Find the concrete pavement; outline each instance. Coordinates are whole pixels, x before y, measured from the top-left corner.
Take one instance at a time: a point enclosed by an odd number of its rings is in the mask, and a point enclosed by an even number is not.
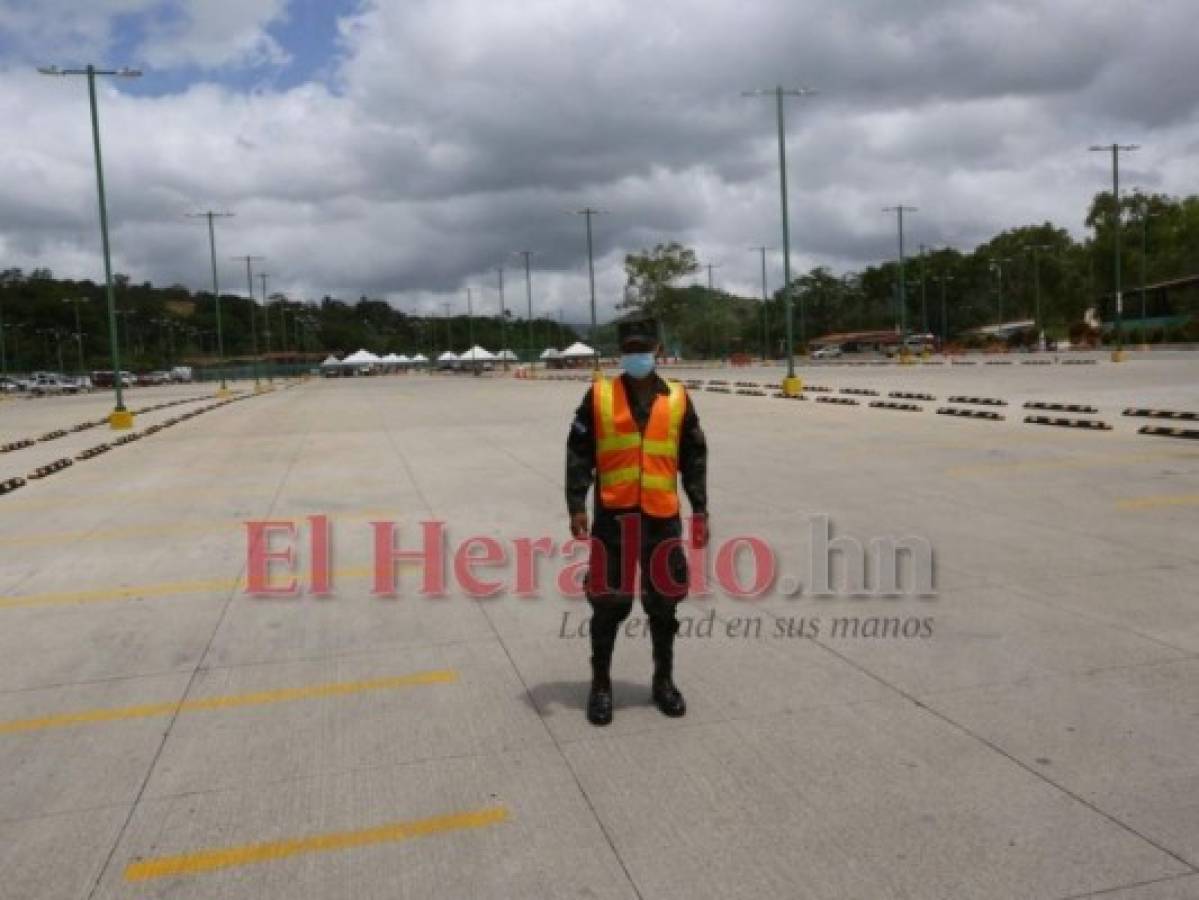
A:
[[[667,720],[648,704],[649,646],[644,636],[622,637],[616,653],[616,722],[597,731],[581,715],[587,686],[586,604],[559,595],[560,558],[540,563],[541,596],[472,598],[452,578],[444,599],[416,597],[420,573],[402,566],[398,598],[372,597],[372,521],[395,520],[404,549],[417,547],[420,521],[444,521],[450,550],[467,537],[566,540],[561,445],[584,383],[439,375],[315,381],[220,408],[0,497],[0,897],[564,897],[1179,898],[1199,896],[1199,602],[1199,444],[1143,436],[1119,414],[1124,405],[1199,410],[1195,363],[1138,359],[1117,367],[810,367],[801,374],[819,385],[937,394],[915,413],[693,391],[710,443],[714,543],[749,534],[771,544],[782,575],[812,587],[814,522],[828,520],[832,539],[927,539],[936,559],[933,596],[847,596],[841,562],[833,563],[833,597],[774,590],[751,601],[716,593],[687,602],[676,677],[691,707],[683,720]],[[305,579],[310,515],[330,516],[332,596],[249,597],[244,589],[247,520],[293,520]],[[108,397],[0,403],[0,443],[104,414]],[[1042,399],[1095,403],[1112,432],[1024,425],[1022,403]],[[938,416],[930,409],[956,393],[1006,398],[1008,419],[995,423]],[[862,630],[928,620],[926,631],[850,636],[833,625],[851,619]],[[55,456],[49,442],[0,458],[13,472]],[[680,372],[681,376],[770,382],[779,370]],[[155,389],[155,403],[199,393],[189,387]]]

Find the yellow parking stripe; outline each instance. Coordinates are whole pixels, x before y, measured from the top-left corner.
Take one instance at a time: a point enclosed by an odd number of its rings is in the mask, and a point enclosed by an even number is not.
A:
[[[131,598],[144,599],[199,593],[210,591],[223,592],[235,590],[246,590],[246,585],[237,579],[222,578],[162,582],[74,591],[52,592],[4,598],[0,598],[0,609],[38,606],[82,604],[108,602]],[[370,578],[374,575],[373,567],[366,566],[336,570],[332,573],[332,580]],[[396,563],[397,570],[419,567],[419,562],[401,560]]]
[[[1199,505],[1199,494],[1191,494],[1189,495],[1160,495],[1126,499],[1116,502],[1119,509],[1131,510],[1157,508],[1163,507]]]
[[[509,818],[508,810],[501,805],[481,809],[407,821],[395,822],[367,829],[323,834],[286,840],[219,849],[208,849],[188,854],[144,860],[127,865],[124,874],[126,881],[142,881],[159,878],[192,875],[222,869],[279,860],[299,855],[334,851],[401,841],[448,832],[480,828],[504,822]]]
[[[457,682],[457,671],[447,669],[353,682],[339,682],[172,702],[166,702],[119,708],[102,708],[28,719],[0,722],[0,735],[92,724],[158,717],[173,714],[220,710],[273,704],[422,685]]]
[[[131,538],[241,530],[245,527],[246,518],[185,522],[167,522],[68,532],[46,532],[0,537],[0,546],[59,545],[69,543],[127,539]],[[333,522],[369,521],[394,516],[396,512],[389,510],[364,510],[351,514],[339,515],[332,518]],[[307,523],[303,518],[290,517],[270,520],[302,527]]]

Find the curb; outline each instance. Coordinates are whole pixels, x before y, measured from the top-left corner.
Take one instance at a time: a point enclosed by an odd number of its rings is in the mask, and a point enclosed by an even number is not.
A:
[[[1199,413],[1139,408],[1128,408],[1123,411],[1123,416],[1131,416],[1155,418],[1161,418],[1191,421],[1199,421]]]
[[[981,397],[955,396],[951,396],[947,398],[947,402],[952,403],[993,406],[1008,406],[1007,402],[1001,399]]]
[[[37,468],[32,472],[27,475],[27,479],[40,479],[73,465],[73,460],[69,458],[64,458],[54,461],[48,464]]]
[[[1138,430],[1138,434],[1194,439],[1199,439],[1199,430],[1145,425]]]
[[[1031,401],[1024,404],[1024,409],[1033,409],[1090,414],[1098,413],[1098,409],[1090,405],[1068,404]]]
[[[6,494],[23,486],[26,484],[25,478],[15,477],[0,482],[0,495]]]
[[[859,405],[859,401],[848,397],[828,396],[819,396],[815,398],[817,402],[845,405]]]
[[[925,408],[918,405],[909,403],[900,403],[889,401],[880,400],[871,402],[868,405],[873,408],[889,409],[905,411],[911,411],[922,412]]]
[[[1105,422],[1097,420],[1074,419],[1043,416],[1026,416],[1023,421],[1029,424],[1037,424],[1098,430],[1112,430],[1112,426]]]
[[[987,410],[980,410],[946,407],[936,409],[937,414],[954,416],[968,418],[973,418],[991,420],[995,421],[1004,420],[1005,417],[1001,414]]]

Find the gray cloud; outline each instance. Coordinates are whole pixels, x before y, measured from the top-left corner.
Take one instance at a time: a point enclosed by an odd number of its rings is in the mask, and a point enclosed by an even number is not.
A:
[[[777,160],[772,100],[740,97],[741,89],[809,83],[822,93],[787,104],[794,268],[859,266],[894,254],[894,223],[880,208],[900,201],[921,207],[911,219],[910,244],[969,246],[1001,228],[1049,219],[1078,231],[1089,197],[1107,186],[1105,162],[1084,149],[1094,141],[1138,140],[1145,148],[1127,164],[1129,182],[1180,193],[1190,189],[1196,143],[1190,0],[1160,0],[1149,17],[1135,7],[1067,0],[860,2],[633,2],[416,0],[366,3],[341,21],[341,58],[330,67],[330,80],[279,92],[196,84],[177,94],[134,98],[106,85],[101,102],[117,261],[133,277],[205,287],[204,242],[182,214],[212,205],[237,211],[219,232],[227,253],[264,253],[279,287],[308,294],[379,295],[408,308],[438,309],[470,283],[491,292],[496,264],[519,265],[511,250],[535,247],[539,306],[578,320],[587,315],[584,222],[566,211],[590,204],[612,211],[595,222],[601,311],[610,311],[619,295],[624,253],[674,238],[695,245],[726,287],[757,293],[759,272],[749,244],[778,244]],[[0,149],[0,242],[10,263],[96,277],[95,206],[82,86],[30,75],[19,47],[0,60],[0,116],[26,125]],[[271,0],[218,5],[167,32],[147,29],[146,59],[181,55],[205,65],[259,63],[292,51],[270,45],[263,27],[287,11]],[[112,40],[112,13],[159,5],[132,1],[89,7],[91,17],[63,37],[54,7],[0,0],[0,11],[20,11],[22,29],[104,46]]]

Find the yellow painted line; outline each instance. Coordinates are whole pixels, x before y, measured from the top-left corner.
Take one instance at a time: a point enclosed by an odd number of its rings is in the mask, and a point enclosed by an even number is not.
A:
[[[12,597],[0,598],[0,609],[111,602],[126,599],[147,599],[183,595],[211,591],[224,592],[247,589],[246,584],[238,579],[222,578],[162,582],[74,591],[52,592]],[[373,567],[364,566],[334,570],[332,580],[371,578],[374,574]],[[400,560],[396,565],[398,570],[420,566],[420,562]]]
[[[1199,494],[1191,494],[1187,495],[1160,495],[1126,499],[1117,502],[1117,508],[1127,510],[1149,509],[1163,507],[1199,505]]]
[[[1153,462],[1165,459],[1188,459],[1199,460],[1199,452],[1131,452],[1125,453],[1079,456],[1062,459],[1039,459],[977,464],[952,467],[945,470],[947,476],[966,477],[978,475],[1001,475],[1009,473],[1017,474],[1026,471],[1107,467],[1130,463]]]
[[[247,518],[186,522],[169,522],[104,529],[83,530],[67,532],[45,532],[19,535],[11,537],[0,537],[0,546],[22,546],[72,543],[194,533],[210,533],[244,528]],[[396,515],[393,510],[363,510],[352,514],[340,514],[330,519],[335,522],[370,520]],[[301,528],[307,522],[303,517],[276,518],[271,521],[287,522]]]
[[[213,488],[209,487],[163,489],[130,489],[117,493],[81,494],[73,490],[69,496],[47,498],[9,499],[4,504],[5,511],[18,510],[30,511],[66,507],[77,508],[84,504],[111,504],[122,507],[135,504],[159,504],[166,498],[213,497]],[[239,499],[269,500],[273,494],[273,490],[252,494],[248,491],[239,494]],[[73,479],[72,489],[81,481],[111,481],[112,475],[90,479]],[[197,472],[188,466],[185,474],[191,475]]]
[[[421,685],[456,682],[459,676],[455,670],[433,670],[406,675],[353,682],[339,682],[182,701],[157,703],[117,708],[101,708],[27,719],[0,722],[0,735],[30,732],[57,728],[158,717],[175,714],[259,706]]]
[[[275,861],[299,855],[328,852],[395,842],[450,832],[481,828],[507,821],[510,816],[505,806],[494,806],[471,811],[461,812],[415,820],[395,822],[367,829],[323,834],[286,840],[219,849],[208,849],[186,854],[144,860],[127,865],[124,875],[126,881],[144,881],[158,878],[186,876],[222,869]]]

